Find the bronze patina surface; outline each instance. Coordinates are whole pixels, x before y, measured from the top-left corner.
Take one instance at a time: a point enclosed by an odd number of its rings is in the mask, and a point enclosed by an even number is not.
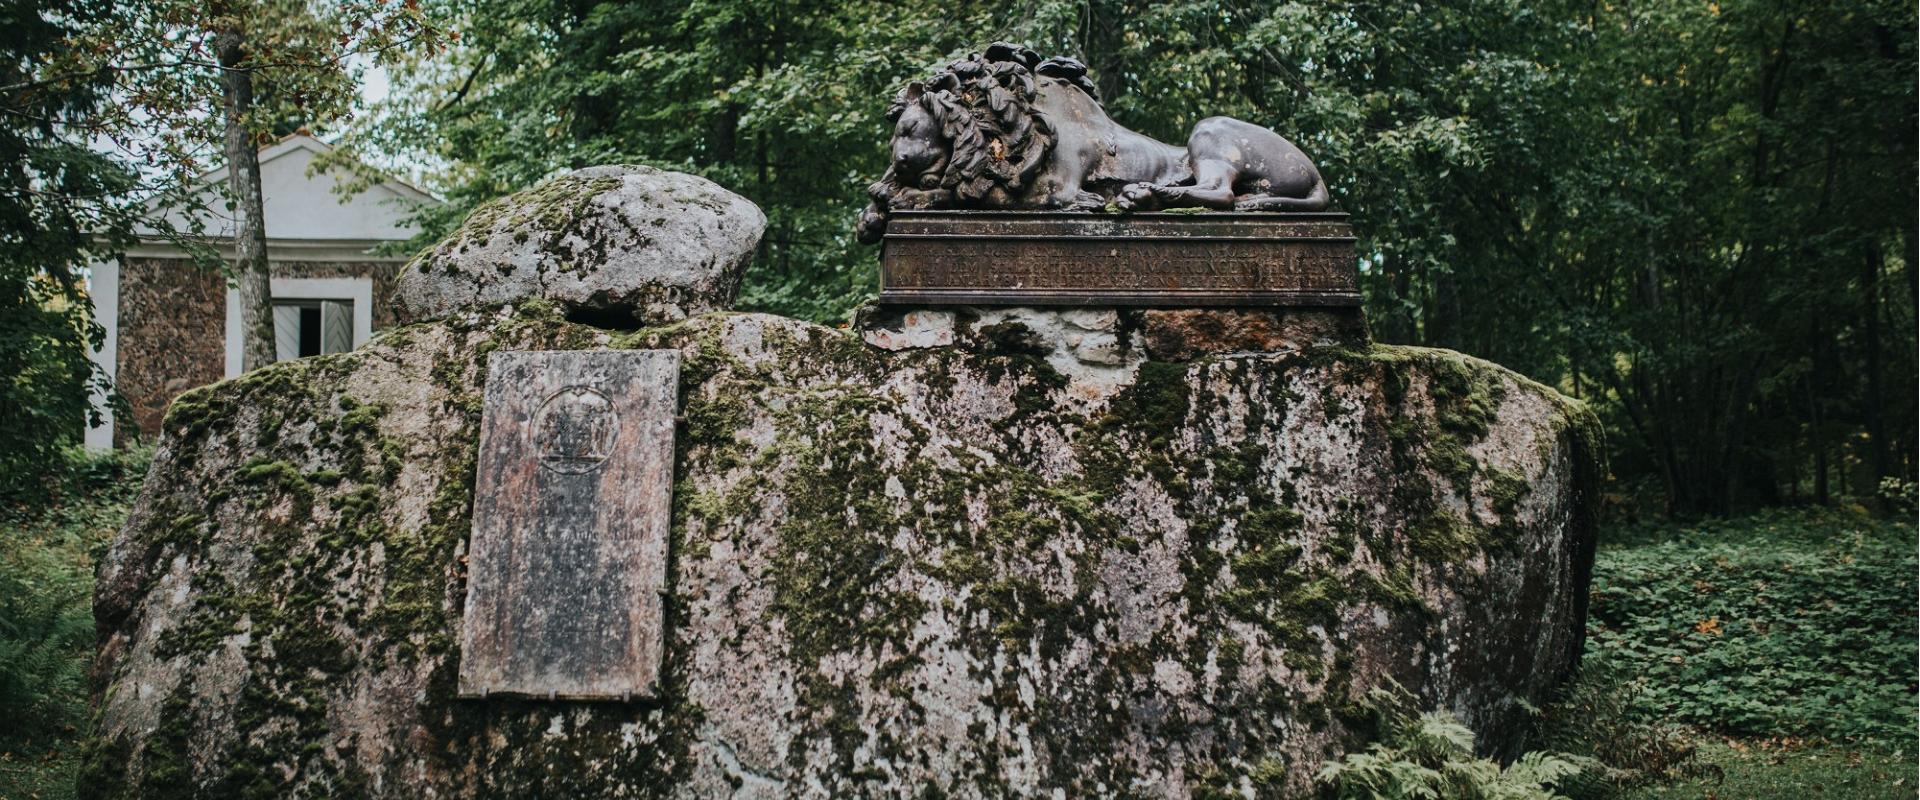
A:
[[[679,351],[507,352],[491,355],[481,425],[458,690],[466,697],[506,695],[547,699],[624,699],[652,696],[663,656],[663,627]]]
[[[1235,213],[1106,215],[1068,212],[898,211],[892,218],[883,241],[881,303],[924,305],[1074,305],[1176,307],[1211,306],[1357,306],[1360,302],[1353,237],[1345,213]]]
[[[1045,58],[1023,45],[997,42],[900,89],[888,107],[890,164],[880,180],[867,187],[871,203],[861,214],[856,228],[860,242],[880,241],[894,212],[917,210],[1009,209],[1095,211],[1111,206],[1128,213],[1178,208],[1281,212],[1325,211],[1332,202],[1328,187],[1313,161],[1293,143],[1266,127],[1223,116],[1205,117],[1186,133],[1183,146],[1169,144],[1126,128],[1107,115],[1086,65],[1068,56]]]

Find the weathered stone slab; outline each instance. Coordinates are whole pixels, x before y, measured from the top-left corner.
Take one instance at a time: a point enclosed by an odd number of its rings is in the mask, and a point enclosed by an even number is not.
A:
[[[883,242],[881,304],[1149,306],[1357,306],[1360,301],[1353,236],[1344,213],[1236,213],[1103,215],[1059,212],[900,212],[893,214]]]
[[[663,655],[663,596],[665,590],[679,350],[619,352],[503,352],[490,356],[478,459],[459,679],[461,696],[515,695],[555,699],[622,699],[653,694]]]
[[[410,262],[396,277],[394,301],[402,321],[429,319],[468,309],[542,298],[581,318],[635,326],[663,324],[731,306],[766,224],[765,215],[749,201],[701,177],[634,165],[608,165],[577,170],[479,207],[445,239]]]

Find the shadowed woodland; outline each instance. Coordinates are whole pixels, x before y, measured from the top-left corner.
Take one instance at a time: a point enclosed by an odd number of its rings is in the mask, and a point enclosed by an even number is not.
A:
[[[1221,113],[1266,125],[1292,138],[1318,161],[1359,232],[1369,316],[1379,340],[1454,348],[1504,364],[1596,405],[1609,423],[1613,476],[1640,508],[1690,515],[1878,497],[1882,480],[1914,477],[1915,109],[1912,3],[1664,2],[1618,4],[1493,1],[1458,3],[1051,2],[953,6],[861,2],[449,3],[463,33],[456,50],[399,77],[395,97],[349,133],[363,151],[445,165],[442,186],[454,200],[435,232],[473,206],[563,168],[630,160],[697,172],[745,194],[768,211],[772,224],[746,289],[747,306],[824,321],[839,320],[875,289],[874,254],[850,238],[863,187],[886,166],[884,99],[906,80],[997,38],[1085,60],[1116,120],[1175,142],[1200,118]]]

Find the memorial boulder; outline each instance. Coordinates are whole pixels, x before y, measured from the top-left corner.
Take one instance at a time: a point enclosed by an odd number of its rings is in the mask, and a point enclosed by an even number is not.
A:
[[[666,174],[617,168],[580,171],[481,213],[409,270],[402,291],[416,319],[352,353],[285,362],[181,396],[169,411],[143,494],[98,568],[95,734],[78,784],[88,797],[1311,797],[1322,764],[1368,745],[1367,692],[1391,682],[1466,721],[1495,755],[1518,755],[1530,717],[1575,666],[1582,644],[1599,467],[1595,417],[1580,404],[1499,366],[1449,351],[1373,343],[1360,313],[1351,232],[1304,154],[1241,123],[1201,122],[1184,154],[1111,124],[1078,63],[999,44],[901,93],[893,163],[860,224],[862,237],[885,242],[881,294],[848,331],[768,315],[721,312],[763,219],[701,189],[650,224]],[[917,114],[991,129],[967,139],[983,162],[933,140]],[[1260,141],[1248,163],[1208,137],[1228,128]],[[1220,208],[1192,219],[1147,208]]]
[[[1581,635],[1596,467],[1591,414],[1549,389],[1488,363],[1445,351],[1359,343],[1154,359],[1140,319],[957,313],[952,344],[933,336],[888,351],[858,334],[765,315],[713,314],[626,334],[576,324],[538,303],[401,328],[350,354],[284,363],[182,396],[170,413],[146,490],[100,568],[99,733],[82,783],[93,797],[242,793],[389,797],[896,796],[934,787],[952,796],[1185,796],[1209,789],[1283,796],[1304,792],[1323,761],[1364,744],[1363,693],[1390,678],[1469,721],[1496,748],[1518,747],[1528,714],[1573,665]],[[627,702],[462,695],[462,635],[474,578],[475,482],[490,353],[582,349],[679,351],[680,357],[659,691]],[[1053,349],[1112,328],[1116,358]],[[564,585],[521,595],[549,603]]]

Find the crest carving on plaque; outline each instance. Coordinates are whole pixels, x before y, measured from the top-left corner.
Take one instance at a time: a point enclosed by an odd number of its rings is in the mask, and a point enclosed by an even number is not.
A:
[[[564,388],[550,396],[536,412],[534,428],[540,463],[548,469],[563,474],[584,474],[598,469],[611,454],[618,429],[618,420],[609,398],[592,388],[577,385]]]
[[[467,593],[461,627],[458,695],[473,698],[500,696],[562,700],[620,700],[655,696],[665,650],[667,577],[680,350],[604,350],[600,351],[506,351],[489,354],[475,473],[472,528],[466,559]]]

